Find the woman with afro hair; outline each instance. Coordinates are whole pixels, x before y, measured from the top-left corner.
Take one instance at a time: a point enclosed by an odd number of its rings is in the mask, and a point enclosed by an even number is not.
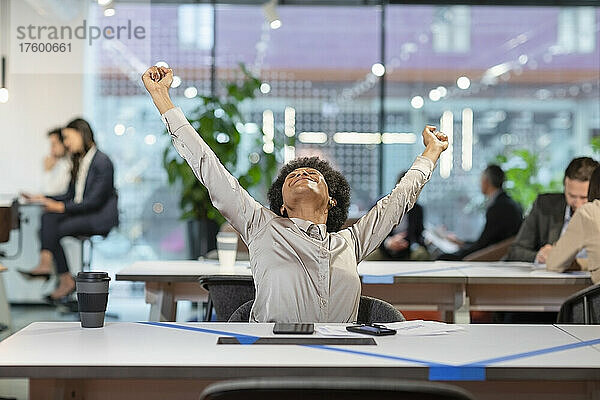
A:
[[[249,249],[250,265],[256,289],[256,296],[250,315],[250,322],[356,322],[361,289],[357,265],[385,239],[388,233],[414,204],[422,188],[430,178],[436,162],[448,145],[447,137],[430,125],[423,130],[424,152],[415,161],[402,180],[365,215],[349,228],[341,229],[346,219],[350,202],[350,187],[342,174],[331,167],[329,163],[316,157],[296,159],[284,165],[268,193],[270,210],[255,201],[220,162],[214,153],[189,123],[179,108],[175,108],[168,93],[173,77],[172,69],[151,66],[144,74],[142,79],[171,135],[175,148],[190,166],[199,181],[207,187],[213,204],[240,234]]]

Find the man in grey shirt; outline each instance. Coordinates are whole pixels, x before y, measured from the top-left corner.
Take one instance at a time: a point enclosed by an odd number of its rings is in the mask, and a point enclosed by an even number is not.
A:
[[[271,196],[271,209],[266,208],[252,198],[220,162],[214,153],[189,123],[179,108],[175,108],[168,93],[173,77],[172,69],[152,67],[144,73],[142,79],[172,137],[175,148],[187,162],[200,182],[207,187],[213,204],[240,234],[249,249],[250,263],[256,289],[256,296],[249,321],[259,322],[351,322],[356,320],[361,288],[356,265],[381,244],[390,231],[414,204],[423,186],[430,178],[436,162],[448,145],[447,137],[430,125],[423,130],[423,141],[426,148],[395,188],[351,227],[341,230],[341,224],[330,222],[328,217],[334,207],[340,207],[339,200],[332,196],[324,175],[329,173],[327,162],[314,164],[317,168],[303,166],[303,159],[295,160],[294,168],[289,174],[285,168],[276,183],[281,185],[281,205],[278,196]],[[343,214],[347,214],[348,203],[344,202]]]

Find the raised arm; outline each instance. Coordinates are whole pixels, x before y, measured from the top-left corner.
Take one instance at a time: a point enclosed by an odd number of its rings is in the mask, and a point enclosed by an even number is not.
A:
[[[231,174],[226,170],[210,147],[206,144],[184,116],[181,110],[173,105],[168,92],[173,78],[172,70],[160,67],[152,67],[144,73],[142,80],[162,117],[172,138],[174,146],[178,152],[186,161],[193,171],[198,180],[208,189],[212,203],[240,234],[245,242],[249,243],[253,233],[257,231],[276,215],[255,201]]]
[[[422,155],[418,157],[402,179],[396,186],[391,193],[379,200],[375,206],[364,216],[348,229],[355,244],[355,252],[358,263],[380,245],[394,226],[398,224],[403,215],[413,207],[424,185],[430,178],[435,165],[441,154],[448,146],[448,139],[442,132],[437,132],[433,126],[426,126],[423,132],[423,141],[426,148]]]

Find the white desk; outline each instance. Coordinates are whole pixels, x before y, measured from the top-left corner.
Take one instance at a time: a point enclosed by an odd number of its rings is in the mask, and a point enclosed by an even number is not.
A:
[[[549,272],[544,269],[534,268],[531,264],[523,263],[507,263],[511,265],[492,264],[483,266],[470,266],[465,272],[468,278],[466,292],[471,310],[490,311],[558,311],[564,300],[576,292],[593,284],[589,272],[575,271],[564,273]]]
[[[535,268],[531,263],[513,262],[439,262],[427,263],[403,262],[363,262],[359,266],[363,281],[363,294],[380,298],[405,309],[422,309],[433,306],[439,310],[446,311],[446,320],[462,323],[470,322],[469,311],[558,311],[564,300],[572,294],[592,284],[589,273],[580,271],[564,273],[557,273]],[[365,280],[367,271],[376,275]]]
[[[217,261],[207,260],[203,261],[148,261],[135,263],[116,274],[116,280],[135,281],[145,281],[145,302],[151,305],[149,321],[175,321],[177,306],[177,301],[184,300],[199,302],[207,301],[207,292],[197,283],[200,277],[208,275],[226,274],[235,275],[251,275],[248,262],[237,262],[232,271],[225,272],[221,270]]]
[[[567,325],[557,324],[556,327],[562,330],[566,333],[571,335],[576,338],[583,341],[588,341],[593,340],[600,337],[600,325]],[[600,351],[600,343],[593,346]]]
[[[470,323],[469,310],[489,311],[557,311],[568,296],[592,284],[589,272],[557,273],[536,269],[532,264],[508,262],[413,262],[365,261],[359,264],[359,273],[363,282],[362,294],[383,299],[404,310],[440,310],[446,312],[446,320],[461,323]],[[116,274],[116,280],[143,281],[146,285],[146,302],[151,304],[150,321],[175,321],[177,300],[206,301],[207,294],[197,282],[201,276],[221,273],[217,261],[145,261],[135,263]],[[247,262],[239,262],[232,274],[251,275]]]
[[[464,293],[467,281],[467,277],[461,268],[465,264],[460,262],[409,262],[387,261],[364,261],[359,264],[359,271],[362,281],[362,294],[382,299],[402,310],[439,310],[445,312],[445,320],[449,322],[454,321],[468,323],[470,322],[468,307],[465,308]]]
[[[149,325],[142,323],[109,323],[101,329],[82,329],[78,323],[34,323],[0,343],[0,377],[30,377],[30,398],[62,398],[65,392],[77,399],[116,398],[174,398],[165,395],[176,393],[178,399],[197,398],[203,386],[212,381],[238,377],[275,376],[327,376],[334,380],[336,376],[384,377],[402,379],[433,380],[449,380],[474,392],[478,399],[493,398],[526,398],[531,400],[552,394],[558,398],[582,399],[600,395],[600,351],[555,326],[497,325],[467,325],[465,331],[440,336],[418,337],[395,336],[376,338],[377,346],[221,345],[216,344],[217,337],[240,334],[264,337],[272,336],[272,324],[227,324],[221,323]],[[580,327],[583,333],[600,341],[600,333],[596,327]],[[205,332],[206,328],[222,332]],[[182,326],[197,330],[182,330]]]

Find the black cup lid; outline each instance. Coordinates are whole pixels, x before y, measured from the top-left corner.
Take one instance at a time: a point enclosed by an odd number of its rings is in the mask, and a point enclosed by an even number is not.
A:
[[[110,281],[110,277],[109,277],[107,272],[79,272],[76,279],[78,281],[95,281],[93,282],[102,281]]]

